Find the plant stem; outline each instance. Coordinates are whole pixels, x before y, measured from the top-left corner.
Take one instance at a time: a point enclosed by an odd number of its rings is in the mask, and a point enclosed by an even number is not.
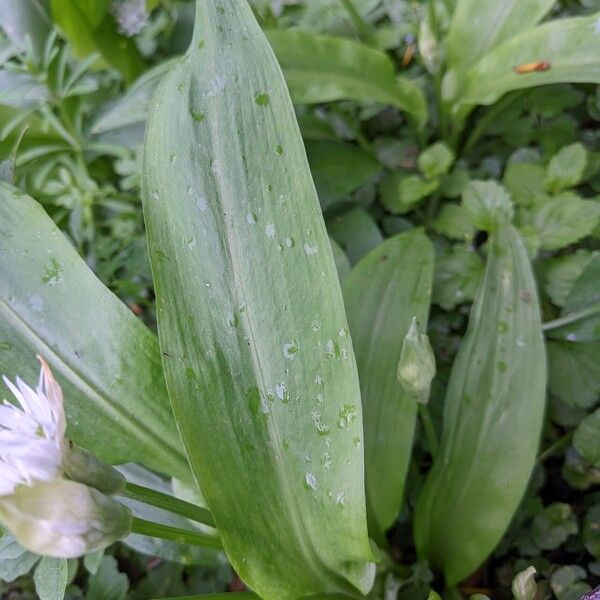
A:
[[[215,523],[212,514],[209,510],[164,493],[128,482],[120,494],[125,497],[151,505],[179,515],[211,527],[215,527]]]
[[[340,0],[340,2],[348,14],[354,26],[363,40],[365,42],[371,46],[376,46],[376,39],[371,29],[354,6],[351,0]]]
[[[220,539],[216,537],[193,531],[148,521],[134,516],[132,520],[132,533],[163,539],[180,543],[206,547],[217,549],[222,549],[222,544]]]
[[[429,410],[428,405],[423,403],[419,403],[418,408],[419,414],[429,449],[433,462],[437,459],[439,452],[439,445],[436,432],[431,417]]]
[[[550,445],[547,449],[540,453],[537,459],[537,463],[542,463],[552,456],[556,454],[566,448],[571,442],[574,434],[574,430],[571,430],[563,435],[556,441]]]
[[[600,304],[597,304],[590,307],[572,313],[563,317],[546,322],[542,326],[543,331],[549,331],[569,325],[596,315],[596,314],[600,314]]]

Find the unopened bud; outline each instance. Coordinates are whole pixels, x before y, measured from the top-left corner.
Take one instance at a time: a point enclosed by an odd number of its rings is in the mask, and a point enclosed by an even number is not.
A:
[[[74,444],[69,440],[65,440],[63,444],[62,455],[62,465],[64,472],[70,479],[94,488],[105,494],[112,495],[116,494],[122,491],[126,485],[126,481],[123,475],[117,470],[101,461],[94,455],[90,452]]]
[[[34,553],[61,558],[75,558],[106,547],[130,533],[132,516],[129,509],[95,489],[76,482],[58,479],[53,481],[35,483],[31,486],[19,486],[11,496],[0,497],[0,519],[23,546]]]
[[[532,566],[529,566],[528,568],[520,572],[513,578],[512,585],[512,591],[513,595],[516,600],[533,600],[537,591],[537,585],[534,577],[536,573],[536,569]]]
[[[436,371],[434,355],[428,337],[420,331],[415,317],[412,322],[409,330],[404,339],[397,371],[397,376],[401,386],[405,392],[421,403],[427,403],[429,395],[431,383]]]

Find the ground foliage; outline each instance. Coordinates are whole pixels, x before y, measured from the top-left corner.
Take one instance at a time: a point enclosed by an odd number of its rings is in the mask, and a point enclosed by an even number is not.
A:
[[[439,430],[446,383],[483,270],[487,237],[467,215],[459,199],[471,180],[499,181],[513,198],[516,222],[532,257],[545,322],[577,310],[575,288],[598,280],[600,165],[600,86],[561,83],[508,92],[498,102],[471,111],[462,132],[436,111],[435,51],[426,42],[427,4],[402,0],[367,0],[356,2],[361,18],[334,0],[255,0],[252,5],[284,66],[294,59],[277,51],[292,28],[302,44],[302,32],[325,34],[353,40],[386,53],[397,73],[416,82],[425,95],[430,120],[421,127],[419,106],[408,119],[402,103],[412,101],[409,94],[395,106],[386,100],[385,85],[366,102],[350,90],[329,97],[308,74],[296,73],[290,87],[298,92],[297,114],[330,236],[337,242],[336,256],[341,280],[361,258],[391,235],[422,226],[435,246],[434,285],[428,331],[438,363],[429,406],[435,428]],[[141,147],[149,104],[156,84],[190,42],[193,23],[193,3],[168,0],[143,4],[134,0],[91,3],[85,16],[69,1],[48,3],[29,3],[44,15],[18,19],[14,2],[1,1],[0,68],[0,150],[2,174],[40,202],[101,280],[153,329],[155,305],[140,200]],[[575,599],[600,582],[600,456],[598,452],[600,372],[600,345],[597,333],[554,330],[547,344],[549,371],[548,401],[540,454],[528,491],[506,535],[485,565],[459,587],[464,595],[484,594],[497,598],[510,597],[512,576],[532,564],[538,571],[538,598]],[[144,539],[117,545],[105,555],[50,565],[19,548],[8,535],[0,543],[0,592],[12,600],[46,596],[42,582],[53,576],[64,582],[68,598],[132,599],[238,589],[241,585],[224,561],[208,561],[188,548],[152,547]],[[426,564],[416,563],[411,531],[412,510],[431,456],[427,438],[418,424],[401,515],[388,534],[391,558],[382,562],[373,598],[426,598],[431,585],[440,586]],[[591,15],[596,8],[592,0],[565,0],[555,5],[547,19]],[[439,28],[447,27],[446,3],[438,2]],[[470,39],[457,40],[470,53]]]

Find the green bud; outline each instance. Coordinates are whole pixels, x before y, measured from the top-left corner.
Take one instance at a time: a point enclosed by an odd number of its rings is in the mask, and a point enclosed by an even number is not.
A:
[[[513,595],[516,600],[533,600],[537,591],[537,585],[534,577],[536,573],[536,569],[532,566],[529,566],[528,568],[520,572],[513,578],[512,585],[512,591]]]
[[[126,484],[126,479],[119,471],[101,461],[94,455],[90,452],[74,444],[69,440],[65,440],[63,444],[62,455],[62,466],[65,474],[72,480],[86,485],[95,488],[104,494],[113,495],[122,491]]]
[[[75,558],[106,547],[130,533],[132,517],[129,509],[93,488],[71,481],[59,479],[51,481],[35,483],[31,486],[20,486],[10,495],[0,497],[0,519],[17,539],[22,546],[37,554],[62,558]]]
[[[429,395],[431,383],[436,371],[434,354],[427,336],[420,331],[415,316],[409,330],[404,339],[397,371],[397,377],[404,391],[421,403],[427,403]]]

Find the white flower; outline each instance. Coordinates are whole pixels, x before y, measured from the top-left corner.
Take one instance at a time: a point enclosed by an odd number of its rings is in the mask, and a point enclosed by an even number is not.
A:
[[[3,376],[4,382],[16,398],[19,406],[4,401],[0,408],[0,497],[12,494],[19,485],[31,486],[34,482],[54,480],[62,474],[62,444],[66,427],[62,391],[44,360],[38,356],[41,366],[38,384],[34,390],[17,377],[15,385]]]

